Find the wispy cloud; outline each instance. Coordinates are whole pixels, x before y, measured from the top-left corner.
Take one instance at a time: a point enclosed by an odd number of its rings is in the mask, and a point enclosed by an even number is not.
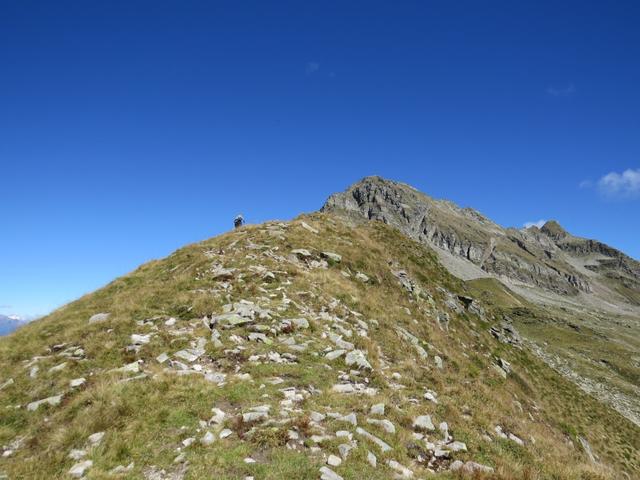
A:
[[[523,227],[526,228],[530,228],[536,226],[534,227],[541,228],[546,222],[546,220],[542,219],[539,220],[535,222],[527,222],[523,224]]]
[[[311,75],[315,73],[320,70],[320,64],[317,62],[308,62],[306,65],[305,71],[307,75]]]
[[[640,197],[640,168],[638,169],[627,169],[621,173],[615,172],[608,173],[598,180],[597,185],[598,190],[604,195],[610,198],[625,199]]]
[[[551,86],[546,89],[546,94],[557,97],[566,97],[574,95],[576,92],[576,87],[572,84],[567,85],[569,86],[563,87],[559,87]]]

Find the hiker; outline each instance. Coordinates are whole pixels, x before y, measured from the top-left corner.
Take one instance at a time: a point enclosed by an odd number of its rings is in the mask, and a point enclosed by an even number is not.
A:
[[[234,218],[234,228],[238,228],[242,226],[244,223],[244,219],[241,213]]]

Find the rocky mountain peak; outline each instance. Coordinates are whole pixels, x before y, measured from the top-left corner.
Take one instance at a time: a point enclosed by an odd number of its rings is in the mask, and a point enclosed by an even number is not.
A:
[[[555,240],[560,240],[565,238],[569,236],[568,232],[555,220],[550,220],[545,223],[541,228],[542,233],[543,232]]]
[[[590,294],[595,291],[609,303],[638,303],[640,296],[640,264],[622,253],[601,243],[572,236],[555,220],[548,221],[541,229],[533,231],[505,229],[472,208],[462,208],[450,201],[434,199],[406,184],[371,175],[358,181],[343,192],[331,195],[321,211],[344,214],[353,219],[377,220],[396,227],[404,234],[435,249],[444,265],[455,275],[465,280],[489,276],[493,276],[510,285],[525,285],[563,296],[575,296],[579,294]]]

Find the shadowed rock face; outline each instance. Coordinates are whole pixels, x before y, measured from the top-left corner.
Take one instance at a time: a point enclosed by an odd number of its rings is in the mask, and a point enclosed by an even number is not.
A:
[[[363,218],[380,221],[393,226],[412,238],[436,248],[445,264],[458,276],[472,278],[480,276],[482,272],[506,281],[521,283],[561,295],[591,294],[596,293],[609,301],[640,304],[640,264],[617,250],[601,243],[572,236],[555,221],[548,222],[541,228],[517,229],[501,227],[473,209],[460,207],[448,201],[436,200],[405,184],[376,177],[366,177],[343,192],[331,195],[321,211],[345,214],[353,219]],[[464,269],[467,274],[460,275],[456,270]]]

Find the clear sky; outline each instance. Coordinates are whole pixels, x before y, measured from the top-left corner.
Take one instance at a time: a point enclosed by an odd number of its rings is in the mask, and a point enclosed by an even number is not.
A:
[[[150,259],[164,256],[181,246],[228,230],[239,211],[252,223],[319,209],[328,195],[367,175],[376,174],[409,183],[429,194],[478,209],[504,226],[555,218],[573,234],[600,239],[640,258],[640,4],[636,1],[338,1],[300,2],[128,1],[89,2],[6,0],[0,2],[0,182],[0,313],[40,314],[93,290]]]

